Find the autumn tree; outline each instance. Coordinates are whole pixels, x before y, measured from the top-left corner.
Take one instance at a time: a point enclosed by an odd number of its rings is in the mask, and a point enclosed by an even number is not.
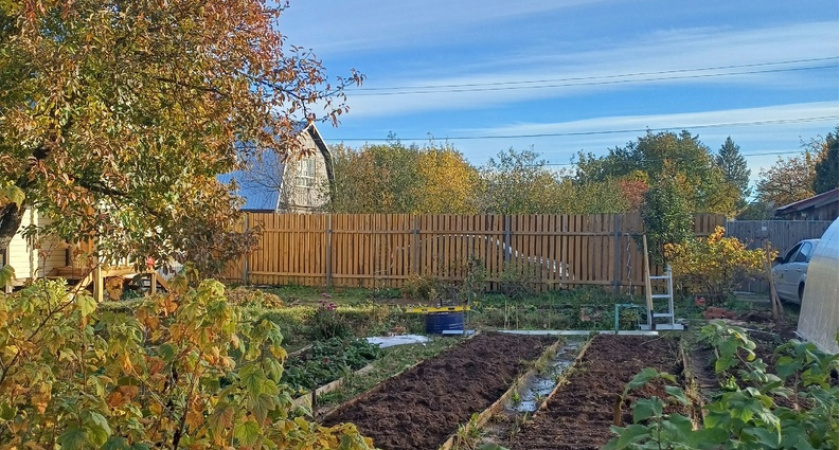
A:
[[[834,132],[829,132],[824,141],[815,141],[814,143],[819,149],[819,157],[815,167],[815,177],[813,187],[815,194],[819,194],[834,189],[838,188],[838,173],[840,169],[838,162],[838,128],[835,128]]]
[[[740,212],[736,218],[738,220],[768,220],[774,217],[774,206],[764,201],[752,201],[747,204],[744,209]]]
[[[327,208],[330,212],[345,213],[404,213],[427,214],[473,214],[476,208],[475,197],[478,186],[478,171],[464,159],[462,154],[449,145],[429,144],[423,147],[403,144],[395,139],[386,144],[368,145],[355,149],[341,145],[333,147],[333,159],[336,179],[331,201]]]
[[[476,197],[479,186],[479,172],[465,160],[462,154],[449,145],[443,146],[431,146],[421,153],[418,162],[418,172],[423,185],[420,195],[422,208],[419,212],[431,214],[475,214],[478,208]]]
[[[635,201],[641,201],[641,197],[635,198],[636,193],[625,189],[624,180],[610,180],[601,182],[575,183],[571,177],[561,176],[559,184],[554,193],[552,201],[546,206],[550,209],[541,212],[547,214],[618,214],[633,211]]]
[[[804,153],[793,157],[785,158],[779,157],[774,165],[768,169],[759,171],[759,179],[756,186],[756,196],[758,200],[778,207],[810,197],[814,195],[815,166],[816,160],[807,148]]]
[[[726,180],[739,190],[741,197],[738,202],[745,206],[745,200],[750,194],[749,184],[751,171],[747,167],[746,160],[740,152],[740,147],[734,143],[730,136],[728,137],[718,151],[715,157],[715,165],[721,169]]]
[[[157,1],[45,0],[37,2],[0,2],[0,185],[12,200],[0,204],[0,248],[5,247],[19,228],[24,212],[32,208],[53,221],[40,232],[54,234],[70,242],[98,238],[101,256],[156,257],[160,263],[178,251],[188,259],[214,259],[245,244],[231,232],[237,200],[229,187],[218,183],[215,176],[238,168],[241,153],[276,152],[281,155],[298,145],[299,124],[307,120],[333,120],[348,110],[341,89],[362,79],[356,72],[330,83],[320,62],[310,51],[286,46],[277,24],[285,4],[259,0],[212,2],[193,0]]]
[[[685,176],[669,162],[663,168],[663,173],[644,194],[644,198],[640,210],[645,229],[651,261],[656,264],[665,264],[665,245],[670,244],[681,244],[686,242],[694,236],[693,229],[694,221],[689,199],[683,187],[686,183]]]
[[[610,149],[607,155],[599,157],[581,152],[578,156],[576,179],[580,182],[602,181],[625,178],[634,173],[642,173],[648,180],[655,180],[664,176],[667,164],[672,166],[681,176],[683,183],[679,188],[684,194],[684,199],[690,211],[734,215],[735,203],[740,195],[736,188],[728,182],[722,170],[715,164],[709,148],[687,130],[680,133],[666,132],[655,133],[649,132],[624,146]]]
[[[623,198],[628,202],[628,208],[630,212],[638,211],[643,203],[645,194],[650,188],[649,184],[647,181],[640,179],[627,178],[619,180],[619,185]]]
[[[333,147],[333,162],[336,175],[335,188],[327,208],[330,212],[339,213],[409,213],[417,205],[419,184],[417,172],[418,149],[414,147],[407,147],[398,142],[392,142],[385,145],[366,145],[358,149],[341,145]]]
[[[550,213],[556,211],[557,194],[560,184],[554,173],[548,169],[546,161],[540,158],[538,153],[532,150],[519,151],[512,148],[505,151],[500,151],[495,158],[491,158],[481,170],[482,191],[479,202],[483,212],[494,214],[529,214]]]

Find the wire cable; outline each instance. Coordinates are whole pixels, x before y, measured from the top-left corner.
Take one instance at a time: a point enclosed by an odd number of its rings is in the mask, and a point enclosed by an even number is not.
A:
[[[694,72],[704,72],[747,68],[820,61],[837,60],[839,57],[829,57],[754,64],[725,66],[704,68],[686,69],[593,76],[550,79],[440,85],[367,88],[359,88],[347,89],[346,93],[361,96],[384,95],[399,95],[433,93],[455,93],[534,89],[620,84],[627,83],[655,81],[662,81],[757,74],[831,69],[838,65],[827,65],[729,72],[690,74]],[[660,76],[662,75],[677,75],[675,76]],[[648,78],[635,78],[642,76]]]
[[[741,127],[775,125],[828,121],[838,121],[838,116],[832,115],[830,116],[818,116],[787,119],[770,120],[747,122],[733,122],[725,123],[660,127],[633,128],[613,130],[600,130],[545,133],[499,135],[453,136],[443,135],[442,140],[446,141],[469,140],[488,140],[557,137],[586,136],[606,134],[614,134],[635,133],[651,131],[668,131],[677,129],[682,130],[703,129],[727,127]],[[324,139],[331,142],[381,142],[391,140],[388,138],[341,138],[337,139]],[[431,133],[424,137],[411,137],[407,138],[397,137],[400,141],[428,141],[430,136],[440,136],[436,133]]]

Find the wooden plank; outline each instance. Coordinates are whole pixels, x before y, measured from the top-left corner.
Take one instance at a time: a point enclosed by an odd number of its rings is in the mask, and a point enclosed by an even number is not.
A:
[[[534,256],[568,264],[576,284],[639,286],[644,284],[642,253],[632,240],[631,233],[638,233],[643,228],[639,214],[613,215],[532,215],[514,216],[492,215],[374,215],[303,215],[247,214],[248,222],[263,226],[258,248],[242,259],[255,276],[253,282],[271,284],[293,281],[309,285],[325,285],[328,273],[344,286],[354,279],[357,285],[372,286],[374,280],[387,282],[387,286],[400,287],[407,274],[436,275],[455,280],[464,276],[464,264],[472,253],[484,260],[491,283],[487,286],[496,290],[495,281],[504,266],[506,244],[521,257],[517,258],[519,264]],[[695,231],[700,234],[711,230],[722,218],[716,215],[697,215],[695,219]],[[561,275],[542,266],[540,276],[542,289],[564,279]],[[225,272],[225,279],[242,279],[244,271],[231,268]],[[791,232],[785,225],[773,225],[782,234]],[[333,231],[328,238],[326,230],[328,220]],[[661,268],[650,267],[653,274]],[[619,222],[622,230],[615,230]]]
[[[653,318],[654,309],[653,305],[650,275],[648,251],[646,235],[642,235],[643,244],[644,276],[644,284],[646,303],[648,314],[648,324],[651,330],[655,330],[655,322]]]
[[[532,416],[535,416],[546,409],[550,399],[564,386],[567,384],[568,377],[572,372],[578,368],[579,361],[583,358],[590,346],[594,338],[590,338],[582,347],[575,358],[567,369],[561,375],[551,392],[546,397]]]

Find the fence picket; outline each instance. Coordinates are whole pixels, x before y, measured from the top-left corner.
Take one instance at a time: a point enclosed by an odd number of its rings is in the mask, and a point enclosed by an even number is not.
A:
[[[599,285],[619,290],[638,290],[643,285],[642,256],[633,237],[644,230],[639,214],[608,215],[539,215],[517,216],[489,215],[387,215],[381,214],[290,215],[253,213],[247,215],[239,229],[260,227],[257,249],[228,265],[222,274],[222,279],[238,282],[246,279],[253,284],[288,284],[379,287],[401,287],[412,275],[436,276],[449,281],[460,280],[465,274],[464,267],[471,254],[485,261],[489,289],[496,289],[507,259],[516,265],[538,261],[542,288],[548,289],[561,285]],[[722,216],[704,214],[695,216],[695,235],[706,235],[725,222]],[[816,224],[806,233],[815,234],[823,224]],[[569,267],[570,277],[566,277],[564,267]]]

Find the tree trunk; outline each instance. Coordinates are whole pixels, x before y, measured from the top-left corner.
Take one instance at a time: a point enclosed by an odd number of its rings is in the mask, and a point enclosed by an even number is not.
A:
[[[6,249],[19,229],[23,219],[24,214],[26,210],[25,206],[18,207],[18,205],[12,203],[2,207],[0,207],[0,250]]]

